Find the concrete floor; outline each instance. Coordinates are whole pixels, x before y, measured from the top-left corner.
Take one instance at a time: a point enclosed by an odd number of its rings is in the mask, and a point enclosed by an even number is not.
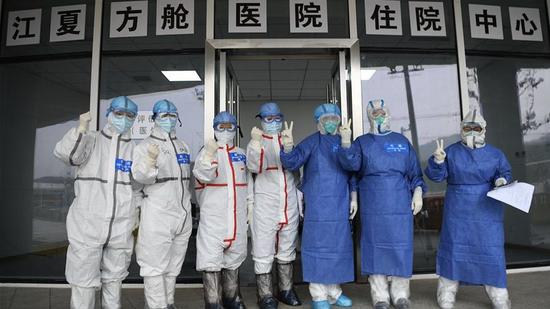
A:
[[[0,309],[47,308],[69,308],[70,290],[65,288],[16,288],[0,287]],[[513,308],[550,309],[550,271],[509,275],[509,287]],[[438,308],[435,299],[437,280],[415,280],[411,282],[412,303],[414,308]],[[491,305],[482,287],[466,286],[460,288],[457,298],[456,308],[491,308]],[[203,308],[202,292],[201,288],[179,288],[176,292],[176,304],[179,309],[196,309]],[[371,308],[369,286],[365,284],[348,284],[343,287],[345,293],[353,299],[354,303],[353,308]],[[129,288],[123,290],[123,308],[144,308],[144,298],[142,289]],[[257,308],[255,301],[255,288],[243,288],[242,293],[248,308]],[[297,288],[299,296],[304,300],[304,308],[309,308],[310,300],[307,289],[307,285],[299,285]],[[97,295],[96,308],[99,308],[99,292]],[[294,308],[281,305],[280,309]]]

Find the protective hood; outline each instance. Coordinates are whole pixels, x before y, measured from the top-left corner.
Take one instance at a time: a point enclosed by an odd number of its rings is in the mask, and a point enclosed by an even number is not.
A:
[[[380,99],[369,101],[367,108],[367,114],[370,125],[370,133],[378,135],[383,135],[387,134],[391,132],[390,123],[390,118],[391,120],[389,109],[385,105],[384,100]],[[375,115],[377,111],[383,111],[383,115]]]
[[[467,146],[472,149],[479,148],[485,146],[486,121],[478,110],[474,109],[475,110],[469,112],[464,118],[461,124],[461,138],[463,143]],[[471,131],[467,132],[462,129],[466,126],[471,126],[474,125],[480,125],[483,131],[479,132]]]

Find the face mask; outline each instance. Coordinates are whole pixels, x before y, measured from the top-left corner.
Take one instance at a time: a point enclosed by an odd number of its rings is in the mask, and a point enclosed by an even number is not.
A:
[[[173,131],[176,125],[176,119],[169,118],[167,119],[156,119],[156,124],[167,133],[169,133]]]
[[[467,132],[462,131],[461,135],[463,143],[467,145],[469,148],[473,149],[483,147],[485,144],[485,133],[483,132],[477,132],[473,131]]]
[[[385,122],[386,118],[385,116],[377,116],[374,120],[377,125],[379,126],[383,124]]]
[[[124,116],[120,117],[115,117],[113,113],[109,113],[108,121],[112,127],[116,130],[118,134],[123,134],[129,131],[132,126],[133,126],[135,120],[131,120]]]
[[[334,135],[338,127],[339,122],[329,121],[328,121],[323,124],[323,129],[324,127],[325,132],[331,135]]]
[[[221,144],[232,144],[236,133],[234,130],[233,132],[227,131],[214,131],[215,136],[217,141]]]
[[[267,123],[262,121],[261,124],[263,131],[269,134],[276,134],[280,132],[282,127],[282,122],[274,121],[270,123]]]

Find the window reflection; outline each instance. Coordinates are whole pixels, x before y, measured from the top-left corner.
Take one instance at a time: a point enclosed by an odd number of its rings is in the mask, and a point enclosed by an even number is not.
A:
[[[363,74],[362,88],[363,122],[364,133],[368,132],[370,127],[366,112],[366,106],[370,100],[382,98],[390,109],[392,130],[406,136],[416,149],[423,168],[427,165],[427,161],[435,148],[435,139],[445,139],[446,146],[459,140],[460,110],[457,67],[453,56],[436,55],[429,57],[412,55],[362,54],[362,69]],[[424,200],[424,210],[415,219],[414,272],[435,272],[435,256],[439,240],[446,183],[434,183],[425,178],[429,188]]]

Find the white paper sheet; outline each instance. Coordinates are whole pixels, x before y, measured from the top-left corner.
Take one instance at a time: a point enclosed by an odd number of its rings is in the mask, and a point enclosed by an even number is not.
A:
[[[510,184],[500,187],[488,192],[487,196],[505,203],[526,213],[528,213],[530,209],[533,194],[534,190],[534,186],[530,184],[516,181]]]

